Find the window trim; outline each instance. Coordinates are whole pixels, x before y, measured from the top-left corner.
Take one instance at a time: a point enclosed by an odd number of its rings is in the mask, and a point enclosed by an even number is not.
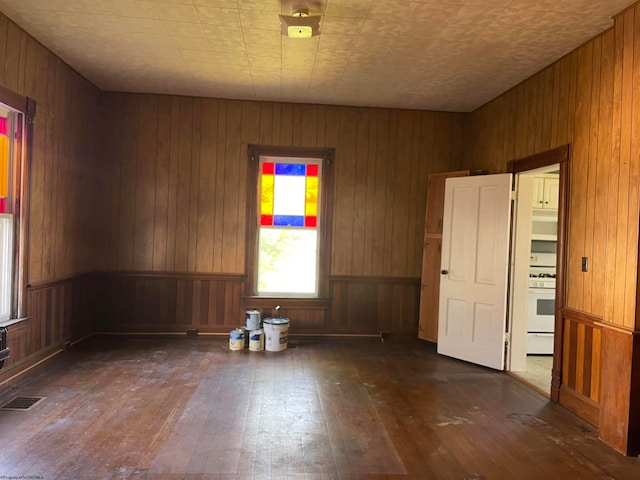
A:
[[[318,158],[322,160],[323,172],[321,190],[321,202],[319,215],[318,236],[319,243],[318,262],[318,288],[317,297],[307,297],[311,300],[328,296],[331,254],[333,198],[334,186],[334,179],[333,166],[335,159],[335,148],[271,146],[249,144],[247,150],[248,159],[247,180],[247,221],[245,255],[245,269],[247,277],[245,284],[245,297],[268,298],[257,294],[257,260],[258,246],[257,238],[258,230],[257,211],[259,160],[260,156],[311,158]],[[282,298],[293,299],[301,297],[289,296],[267,297],[270,298]]]
[[[15,143],[14,164],[15,168],[12,180],[14,188],[13,207],[14,222],[13,275],[13,288],[11,313],[9,321],[26,316],[27,298],[26,293],[28,274],[28,205],[30,177],[31,156],[33,149],[33,130],[36,112],[36,102],[31,98],[20,95],[0,85],[0,102],[16,111],[17,117],[16,127],[18,139]]]

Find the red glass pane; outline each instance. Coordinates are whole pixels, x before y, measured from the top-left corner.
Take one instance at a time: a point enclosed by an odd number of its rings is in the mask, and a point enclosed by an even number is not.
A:
[[[307,176],[318,176],[318,165],[310,164],[308,164],[307,167],[307,173],[306,171]]]
[[[274,174],[274,163],[268,162],[264,162],[262,168],[262,172],[263,174],[272,175]]]
[[[317,227],[317,217],[315,216],[306,216],[305,219],[305,227]]]
[[[273,224],[273,215],[261,215],[260,222],[261,226],[272,226]]]
[[[0,213],[8,213],[6,209],[6,205],[5,198],[0,198]]]

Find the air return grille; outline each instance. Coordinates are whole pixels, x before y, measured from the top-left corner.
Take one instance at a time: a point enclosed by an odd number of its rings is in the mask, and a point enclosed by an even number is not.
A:
[[[21,396],[14,399],[10,401],[1,407],[0,406],[0,410],[24,411],[28,410],[32,408],[39,402],[46,397],[29,397]]]

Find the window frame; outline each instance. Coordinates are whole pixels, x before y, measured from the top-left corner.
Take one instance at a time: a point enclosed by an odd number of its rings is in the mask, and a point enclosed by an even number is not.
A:
[[[27,303],[26,295],[28,272],[27,250],[28,242],[28,216],[29,176],[33,143],[33,129],[35,121],[36,103],[33,99],[18,94],[0,85],[0,103],[12,110],[15,115],[15,130],[16,136],[13,140],[13,155],[11,159],[13,169],[13,173],[11,178],[13,194],[11,198],[13,219],[13,243],[12,278],[11,311],[9,320],[1,322],[0,326],[11,324],[25,317],[27,313],[26,309]]]
[[[247,192],[247,221],[245,257],[245,268],[247,279],[245,283],[245,297],[263,298],[310,299],[326,298],[328,294],[331,254],[333,198],[334,184],[333,166],[335,159],[335,148],[269,146],[249,144],[247,150],[248,159]],[[259,160],[261,156],[292,158],[313,158],[320,159],[322,163],[322,177],[320,189],[320,205],[318,229],[318,251],[317,296],[304,297],[294,294],[289,295],[267,296],[257,294],[257,278],[258,236],[259,226],[258,217]]]

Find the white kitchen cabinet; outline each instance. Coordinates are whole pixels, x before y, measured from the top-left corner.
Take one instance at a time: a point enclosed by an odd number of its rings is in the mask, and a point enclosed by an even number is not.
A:
[[[534,177],[534,195],[532,208],[536,209],[551,209],[556,210],[558,209],[559,187],[559,175],[544,175]]]

